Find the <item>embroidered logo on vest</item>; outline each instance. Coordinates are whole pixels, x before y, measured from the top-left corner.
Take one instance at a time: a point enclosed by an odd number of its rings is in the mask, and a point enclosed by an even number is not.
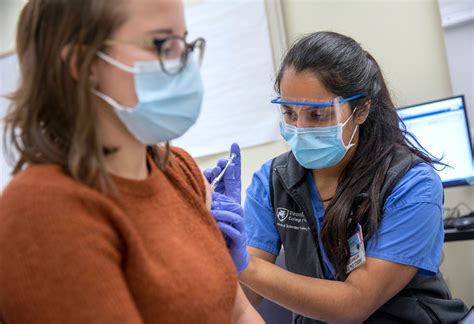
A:
[[[288,210],[284,208],[277,208],[277,212],[276,214],[279,221],[282,222],[286,220],[288,218],[289,214],[289,210]]]

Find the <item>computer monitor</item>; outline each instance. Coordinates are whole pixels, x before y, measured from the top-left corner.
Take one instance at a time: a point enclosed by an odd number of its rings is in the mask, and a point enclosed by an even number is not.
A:
[[[424,149],[436,158],[442,158],[442,162],[450,166],[438,171],[444,187],[468,184],[473,175],[473,152],[468,121],[464,100],[464,96],[457,96],[400,108],[397,111],[401,119],[406,126],[408,132],[412,133]]]

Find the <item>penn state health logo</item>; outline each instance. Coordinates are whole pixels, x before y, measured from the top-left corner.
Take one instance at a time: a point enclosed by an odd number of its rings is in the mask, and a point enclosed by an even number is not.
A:
[[[279,221],[282,222],[286,220],[288,218],[289,214],[289,210],[288,210],[284,208],[277,208],[277,210],[276,214]]]

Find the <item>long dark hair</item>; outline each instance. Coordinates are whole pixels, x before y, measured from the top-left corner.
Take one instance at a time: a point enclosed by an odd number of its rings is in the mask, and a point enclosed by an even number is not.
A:
[[[406,129],[397,114],[379,66],[373,57],[354,40],[346,36],[332,32],[317,32],[305,36],[296,42],[288,51],[281,65],[275,84],[275,90],[280,94],[280,82],[287,68],[292,68],[297,72],[308,71],[313,72],[328,90],[338,96],[349,97],[359,93],[366,94],[363,98],[350,102],[351,109],[363,106],[369,99],[371,105],[367,119],[360,127],[358,147],[350,163],[343,171],[338,181],[336,192],[327,209],[321,232],[322,242],[335,267],[337,274],[344,276],[349,256],[348,236],[352,234],[349,229],[353,229],[358,222],[364,227],[365,243],[376,233],[381,216],[381,207],[380,194],[393,152],[397,149],[406,149],[431,165],[440,162],[425,151],[416,148],[419,143]],[[359,193],[368,193],[368,198],[359,201]],[[351,214],[355,203],[360,204],[352,216]],[[356,115],[364,112],[355,110]]]

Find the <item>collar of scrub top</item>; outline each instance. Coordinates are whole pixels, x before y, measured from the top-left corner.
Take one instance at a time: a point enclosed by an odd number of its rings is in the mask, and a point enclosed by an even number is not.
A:
[[[293,101],[285,101],[281,100],[281,97],[278,97],[270,101],[274,104],[287,105],[296,105],[300,106],[319,107],[324,107],[347,102],[353,100],[358,99],[365,96],[363,93],[359,93],[355,95],[347,98],[343,98],[339,100],[337,98],[326,102],[318,103],[307,102]]]

